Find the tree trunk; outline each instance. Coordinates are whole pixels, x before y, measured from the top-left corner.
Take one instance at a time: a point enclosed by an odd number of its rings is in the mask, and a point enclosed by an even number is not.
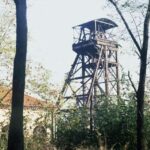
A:
[[[147,54],[148,48],[149,34],[149,30],[150,14],[150,0],[149,1],[148,7],[144,22],[143,39],[143,43],[141,52],[141,56],[140,71],[139,82],[137,94],[137,150],[143,150],[145,149],[144,136],[144,104],[145,87],[146,72],[147,66]]]
[[[25,71],[26,63],[27,43],[27,29],[26,10],[26,0],[14,0],[16,7],[16,22],[17,26],[16,31],[16,53],[14,61],[13,79],[13,83],[12,102],[12,108],[10,121],[10,125],[8,139],[8,150],[23,150],[24,148],[24,143],[23,124],[23,108],[24,98],[25,78]]]
[[[144,91],[145,87],[144,89],[145,83],[145,77],[144,77],[146,74],[145,63],[144,65],[141,61],[140,77],[139,88],[138,87],[137,98],[137,150],[143,150],[144,146],[144,136],[143,138],[144,132],[143,130],[144,126],[144,117],[143,113],[144,109]]]
[[[150,13],[150,0],[148,2],[148,7],[145,18],[144,23],[143,36],[143,40],[142,49],[139,45],[139,44],[133,34],[129,27],[127,22],[122,14],[122,13],[118,7],[117,2],[113,0],[109,0],[109,2],[111,2],[113,4],[121,18],[127,30],[139,52],[140,56],[140,73],[139,78],[138,89],[136,93],[137,103],[137,150],[144,150],[145,146],[144,141],[144,112],[144,104],[145,86],[146,73],[147,65],[147,59],[148,43],[149,39],[148,34],[149,36],[149,31]]]

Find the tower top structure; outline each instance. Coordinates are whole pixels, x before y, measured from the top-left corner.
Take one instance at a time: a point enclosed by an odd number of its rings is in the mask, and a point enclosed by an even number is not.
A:
[[[101,19],[97,19],[84,23],[73,27],[73,29],[77,28],[81,28],[81,29],[85,28],[90,29],[88,30],[95,32],[93,31],[97,32],[95,31],[103,32],[107,30],[112,28],[117,27],[117,24],[111,20],[106,18],[99,18]]]
[[[79,54],[85,54],[91,56],[97,57],[99,54],[99,50],[102,45],[105,45],[110,46],[115,48],[117,47],[117,43],[111,40],[112,35],[108,32],[110,32],[109,30],[114,28],[117,27],[117,24],[111,20],[106,18],[101,18],[99,19],[93,20],[73,27],[74,35],[73,47],[73,51],[74,51]]]
[[[73,27],[74,35],[74,40],[72,46],[73,51],[77,54],[75,59],[67,76],[63,87],[61,92],[65,100],[76,100],[76,104],[81,107],[84,106],[91,107],[95,105],[99,101],[101,96],[118,96],[120,92],[119,81],[119,74],[118,67],[119,69],[118,56],[118,43],[115,41],[113,39],[112,29],[118,26],[117,24],[111,20],[106,18],[99,18],[101,19],[96,19]]]

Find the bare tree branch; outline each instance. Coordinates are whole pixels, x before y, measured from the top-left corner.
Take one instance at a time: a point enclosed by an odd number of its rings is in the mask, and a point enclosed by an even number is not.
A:
[[[140,55],[139,52],[135,50],[135,52],[140,59]]]
[[[132,79],[130,75],[130,72],[128,70],[128,77],[131,84],[136,94],[137,94],[137,90],[134,83],[133,83]]]
[[[116,2],[113,1],[115,0],[107,0],[113,4],[121,18],[128,32],[136,46],[140,54],[141,54],[141,48],[139,44],[133,34],[129,26],[122,13],[118,7],[116,3]]]
[[[1,102],[12,90],[12,88],[9,90],[8,90],[6,94],[1,98],[0,99]]]
[[[132,17],[133,22],[136,28],[136,31],[138,35],[137,35],[139,39],[140,45],[141,47],[142,44],[140,34],[138,28],[138,27],[134,18],[131,12],[129,12],[131,17]]]
[[[2,43],[6,37],[5,37],[9,30],[15,18],[12,18],[9,23],[6,29],[5,30],[5,31],[1,37],[0,41],[1,39],[0,47],[2,44]]]

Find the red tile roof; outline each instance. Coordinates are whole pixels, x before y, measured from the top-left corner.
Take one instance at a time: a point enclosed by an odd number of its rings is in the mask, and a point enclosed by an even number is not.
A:
[[[33,108],[35,107],[40,108],[44,108],[44,106],[53,107],[54,107],[52,104],[48,103],[47,102],[36,98],[25,94],[24,99],[24,107],[27,108],[32,107],[30,108],[34,107]],[[3,107],[7,107],[11,105],[12,90],[6,87],[2,86],[0,86],[0,106]]]

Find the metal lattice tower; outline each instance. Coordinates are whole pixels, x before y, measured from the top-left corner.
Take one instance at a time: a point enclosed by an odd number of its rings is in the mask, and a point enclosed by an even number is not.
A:
[[[65,83],[61,92],[65,100],[76,100],[76,104],[80,107],[85,106],[90,106],[92,101],[92,104],[96,103],[98,96],[108,96],[119,95],[119,75],[118,66],[119,68],[118,59],[118,43],[112,40],[112,35],[109,31],[118,26],[111,20],[104,18],[100,18],[102,19],[93,20],[89,22],[73,27],[74,33],[74,42],[72,46],[73,50],[77,54],[65,81]]]

